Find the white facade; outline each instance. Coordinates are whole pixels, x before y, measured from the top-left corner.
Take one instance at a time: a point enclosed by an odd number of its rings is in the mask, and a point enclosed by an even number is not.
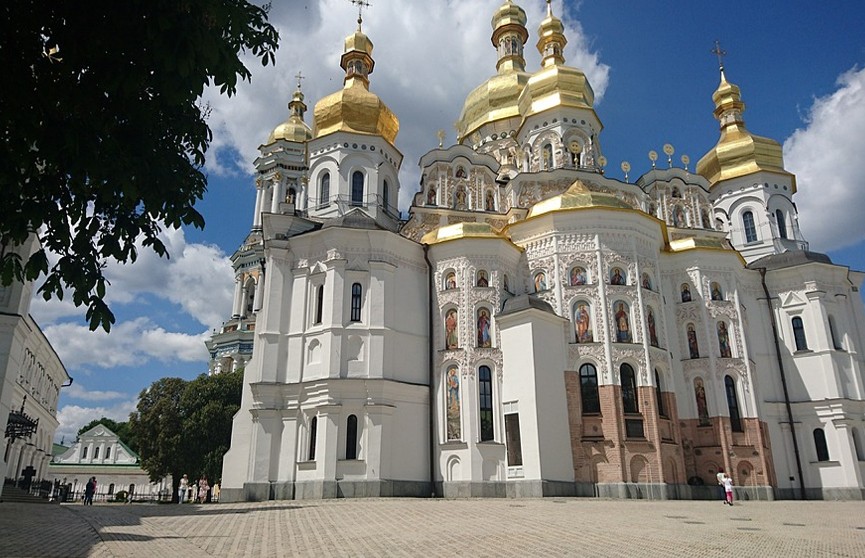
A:
[[[31,471],[34,482],[47,478],[47,467],[50,460],[54,433],[58,425],[56,415],[60,388],[72,382],[62,363],[39,327],[29,314],[32,284],[16,282],[7,287],[0,287],[0,426],[6,431],[11,413],[23,413],[30,420],[38,421],[37,429],[30,436],[12,439],[8,437],[3,438],[0,468],[3,478],[18,480],[26,474],[25,470]],[[22,257],[29,256],[37,241],[33,238],[21,249]]]
[[[75,443],[63,453],[54,457],[48,466],[46,478],[52,479],[69,488],[70,494],[80,494],[90,477],[96,477],[97,483],[96,500],[111,499],[120,491],[125,491],[134,499],[152,500],[162,497],[170,499],[172,495],[172,479],[170,475],[157,482],[151,482],[148,473],[140,467],[139,456],[124,444],[117,435],[104,425],[99,424],[79,436]]]
[[[696,173],[676,168],[650,170],[632,184],[604,177],[600,135],[602,127],[585,74],[564,65],[562,25],[551,13],[540,25],[542,68],[532,74],[524,68],[525,12],[507,1],[494,13],[492,38],[498,52],[497,73],[470,93],[457,126],[460,144],[432,150],[421,158],[421,186],[403,223],[394,212],[401,156],[394,145],[399,122],[368,89],[372,46],[360,29],[346,40],[346,88],[318,102],[313,132],[298,118],[297,91],[292,119],[275,130],[259,162],[278,149],[307,157],[291,166],[298,173],[296,203],[273,206],[252,218],[254,231],[260,222],[263,269],[253,351],[223,473],[223,500],[389,495],[502,496],[583,495],[674,498],[712,497],[716,471],[728,470],[742,496],[753,498],[863,498],[865,316],[858,289],[865,277],[806,249],[793,202],[796,178],[784,170],[778,143],[747,132],[739,89],[723,77],[714,98],[721,129],[720,145],[701,160]],[[272,170],[259,165],[259,181],[271,180]]]

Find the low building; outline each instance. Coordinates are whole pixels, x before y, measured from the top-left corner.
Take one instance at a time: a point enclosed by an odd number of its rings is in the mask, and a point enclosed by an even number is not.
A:
[[[135,500],[148,500],[171,499],[172,479],[170,475],[155,483],[150,481],[149,474],[141,468],[139,455],[123,443],[118,436],[104,425],[99,424],[81,435],[75,443],[63,453],[54,457],[48,467],[48,478],[59,482],[66,487],[70,498],[77,499],[83,497],[84,487],[90,477],[97,477],[97,489],[94,500],[113,500],[118,491],[126,491]]]

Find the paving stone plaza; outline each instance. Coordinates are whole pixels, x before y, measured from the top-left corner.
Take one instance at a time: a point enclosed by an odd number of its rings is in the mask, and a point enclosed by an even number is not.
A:
[[[865,556],[865,505],[861,502],[742,502],[731,508],[718,502],[575,499],[526,499],[427,500],[393,498],[197,505],[104,504],[85,507],[79,504],[52,505],[0,503],[0,557],[157,557],[421,556],[605,556],[760,557]]]

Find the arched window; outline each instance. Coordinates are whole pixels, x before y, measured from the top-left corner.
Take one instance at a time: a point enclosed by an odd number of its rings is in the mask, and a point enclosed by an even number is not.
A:
[[[88,449],[85,445],[82,449],[81,459],[87,459]]]
[[[314,324],[321,324],[323,315],[323,306],[324,286],[322,285],[317,286],[316,299],[315,315]]]
[[[364,174],[360,171],[356,171],[352,174],[351,197],[351,205],[355,206],[359,206],[363,204],[364,190]]]
[[[835,320],[833,316],[829,315],[828,318],[829,325],[829,329],[832,345],[835,350],[843,350],[843,346],[839,340],[835,323]]]
[[[660,376],[658,369],[655,369],[655,384],[657,402],[658,408],[658,412],[659,416],[663,417],[667,417],[662,391]]]
[[[492,379],[490,367],[485,366],[480,366],[478,375],[479,381],[479,403],[480,425],[480,441],[494,440],[493,408]]]
[[[389,185],[387,180],[384,180],[383,183],[382,195],[383,199],[383,205],[386,212],[389,208]]]
[[[311,418],[309,429],[309,435],[308,458],[309,461],[314,461],[315,459],[316,446],[317,428],[317,416]]]
[[[813,432],[816,453],[818,461],[829,461],[830,459],[825,434],[822,428],[816,428]]]
[[[346,436],[346,441],[345,460],[352,460],[357,459],[357,419],[356,415],[352,414],[347,417]]]
[[[351,291],[351,314],[350,318],[352,322],[357,322],[361,321],[361,311],[362,289],[360,283],[353,283]]]
[[[596,414],[601,412],[600,407],[598,387],[597,374],[595,366],[587,363],[582,365],[579,370],[580,379],[582,410],[582,414]]]
[[[111,448],[110,446],[106,448],[105,453],[105,459],[109,459],[110,457],[111,452]]]
[[[753,213],[750,211],[745,211],[742,215],[745,237],[746,243],[752,243],[757,241],[757,237]]]
[[[776,224],[777,222],[778,233],[780,237],[786,239],[787,235],[786,224],[783,212],[779,209],[775,211]]]
[[[743,432],[743,430],[734,379],[730,375],[726,375],[724,381],[725,385],[725,389],[732,430],[735,432]]]
[[[330,185],[330,176],[329,172],[324,172],[320,178],[319,193],[319,204],[324,206],[329,205]]]
[[[99,447],[95,447],[97,448],[94,448],[94,452],[93,459],[98,459],[99,457]]]
[[[620,370],[623,409],[625,413],[639,413],[639,408],[637,396],[637,389],[634,369],[626,363],[621,365]]]
[[[113,495],[114,493],[115,484],[114,483],[110,483],[112,484],[109,484],[108,493],[108,495]]]
[[[808,350],[807,342],[804,329],[803,320],[798,316],[791,319],[795,343],[797,352],[798,351]]]

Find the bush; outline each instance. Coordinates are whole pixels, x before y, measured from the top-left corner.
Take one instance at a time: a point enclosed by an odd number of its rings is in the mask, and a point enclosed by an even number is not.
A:
[[[115,495],[115,501],[121,502],[125,502],[127,499],[128,494],[127,491],[121,490],[122,491],[118,491]]]

